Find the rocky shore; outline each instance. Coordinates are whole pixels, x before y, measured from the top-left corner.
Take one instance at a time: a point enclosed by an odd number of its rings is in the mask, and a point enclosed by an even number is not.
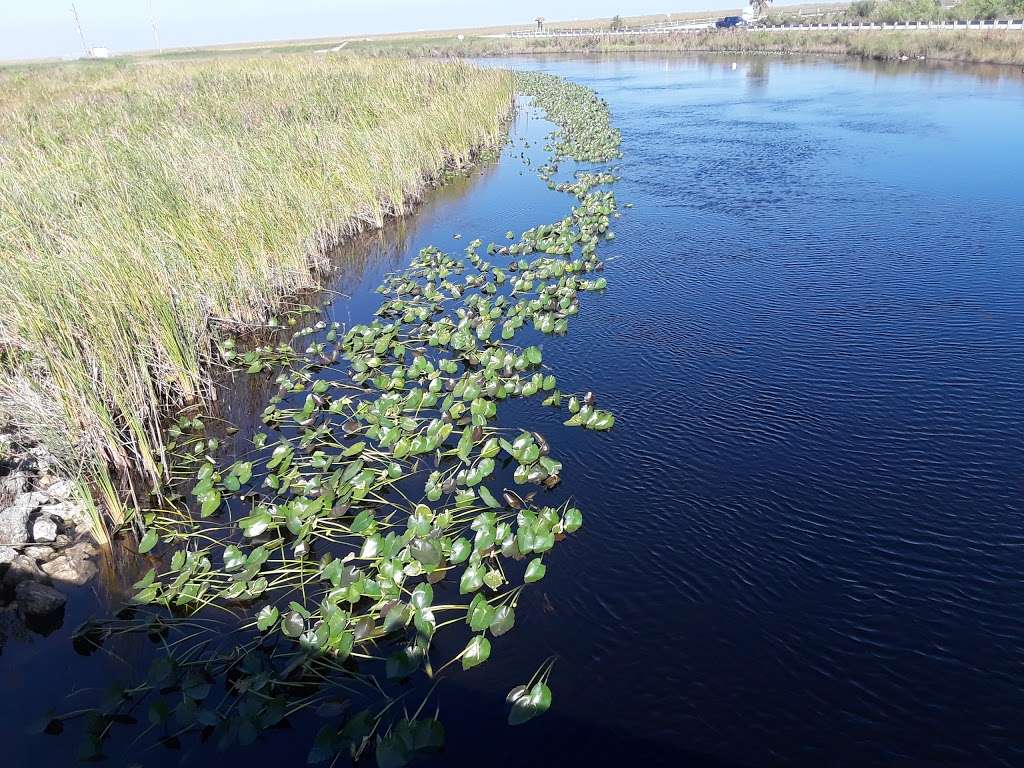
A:
[[[67,588],[87,583],[98,571],[93,559],[99,552],[91,536],[88,516],[77,498],[74,483],[59,476],[54,459],[44,446],[20,440],[18,432],[0,427],[0,650],[8,635],[23,636],[27,630],[45,635],[62,625]]]

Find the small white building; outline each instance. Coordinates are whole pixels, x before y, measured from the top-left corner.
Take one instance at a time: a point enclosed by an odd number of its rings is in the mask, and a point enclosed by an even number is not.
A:
[[[88,57],[95,59],[106,59],[110,58],[110,50],[105,47],[93,47],[89,49]]]
[[[748,23],[756,19],[756,13],[752,5],[747,4],[742,10],[741,17]]]

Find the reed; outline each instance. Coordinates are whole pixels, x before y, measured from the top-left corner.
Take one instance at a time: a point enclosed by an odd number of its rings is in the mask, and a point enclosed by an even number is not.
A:
[[[1024,31],[862,31],[841,30],[795,31],[757,29],[744,32],[704,31],[657,35],[542,38],[470,38],[460,41],[455,38],[415,38],[355,43],[349,48],[362,55],[453,57],[458,56],[504,56],[522,54],[581,54],[627,52],[715,52],[785,54],[847,55],[880,60],[897,60],[903,57],[969,63],[1024,65]]]
[[[347,234],[402,212],[442,170],[469,162],[478,149],[499,142],[512,100],[511,75],[458,63],[294,56],[178,62],[98,63],[0,70],[0,400],[18,424],[36,434],[109,500],[113,479],[140,478],[157,487],[163,478],[161,422],[171,407],[204,399],[210,394],[211,322],[258,322],[283,295],[314,286],[330,247]]]

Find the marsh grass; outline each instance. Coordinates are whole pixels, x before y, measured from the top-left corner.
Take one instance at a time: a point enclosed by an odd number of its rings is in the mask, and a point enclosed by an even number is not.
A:
[[[401,212],[442,170],[467,163],[479,148],[498,142],[512,101],[511,75],[458,63],[293,56],[170,63],[114,63],[0,70],[0,395],[18,423],[40,433],[108,499],[132,475],[158,486],[163,475],[161,420],[169,407],[207,398],[212,329],[219,321],[258,323],[282,295],[313,286],[327,250],[343,236]]]
[[[924,32],[823,30],[819,31],[790,31],[765,29],[739,33],[714,31],[625,37],[497,38],[472,38],[461,41],[453,38],[411,39],[354,43],[350,48],[352,52],[367,55],[436,56],[497,56],[558,53],[577,54],[629,52],[668,52],[683,51],[788,54],[849,55],[872,59],[893,60],[904,56],[954,62],[1024,65],[1024,31],[956,31],[936,30]]]

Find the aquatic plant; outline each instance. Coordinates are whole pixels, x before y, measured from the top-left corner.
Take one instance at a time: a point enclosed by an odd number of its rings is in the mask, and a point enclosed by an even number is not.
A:
[[[421,718],[430,691],[411,714],[394,706],[412,694],[395,683],[420,674],[437,681],[456,664],[466,671],[487,662],[501,637],[515,628],[517,606],[531,585],[545,578],[552,547],[581,527],[584,514],[567,499],[548,501],[564,469],[543,434],[499,425],[499,409],[513,398],[535,398],[566,411],[565,425],[597,431],[610,430],[615,420],[592,393],[563,393],[539,345],[515,342],[564,335],[588,296],[607,288],[598,251],[617,213],[612,172],[583,169],[565,187],[577,201],[563,220],[531,228],[507,245],[471,240],[459,256],[429,246],[378,288],[383,298],[372,321],[347,329],[319,319],[300,328],[294,316],[290,341],[242,351],[230,338],[219,342],[220,355],[258,377],[275,370],[278,389],[261,415],[264,428],[252,437],[248,453],[222,461],[201,417],[183,416],[171,428],[180,468],[190,467],[187,510],[148,513],[139,551],[163,556],[135,585],[137,609],[114,622],[90,623],[78,633],[79,642],[96,648],[113,635],[142,630],[166,647],[143,684],[120,690],[108,710],[91,713],[86,752],[100,755],[111,725],[148,699],[151,723],[168,739],[201,730],[223,747],[248,742],[293,711],[341,700],[364,707],[322,728],[308,756],[312,763],[373,750],[379,766],[402,765],[418,751],[440,747],[444,731],[435,717]],[[547,144],[552,157],[538,175],[552,185],[559,161],[604,162],[618,157],[620,139],[604,102],[584,87],[548,75],[516,74],[516,85],[560,128]],[[508,695],[510,724],[517,725],[545,712],[551,704],[551,659]],[[451,659],[437,660],[436,634],[462,632],[464,647]],[[226,626],[205,624],[222,611],[232,615]]]
[[[398,213],[446,168],[467,164],[480,149],[499,142],[512,101],[511,75],[455,62],[417,62],[294,56],[131,64],[111,62],[0,70],[0,394],[22,426],[39,430],[77,475],[82,471],[115,511],[122,490],[137,504],[166,480],[164,416],[183,405],[209,397],[214,331],[265,320],[282,296],[316,285],[331,246],[344,235]]]

